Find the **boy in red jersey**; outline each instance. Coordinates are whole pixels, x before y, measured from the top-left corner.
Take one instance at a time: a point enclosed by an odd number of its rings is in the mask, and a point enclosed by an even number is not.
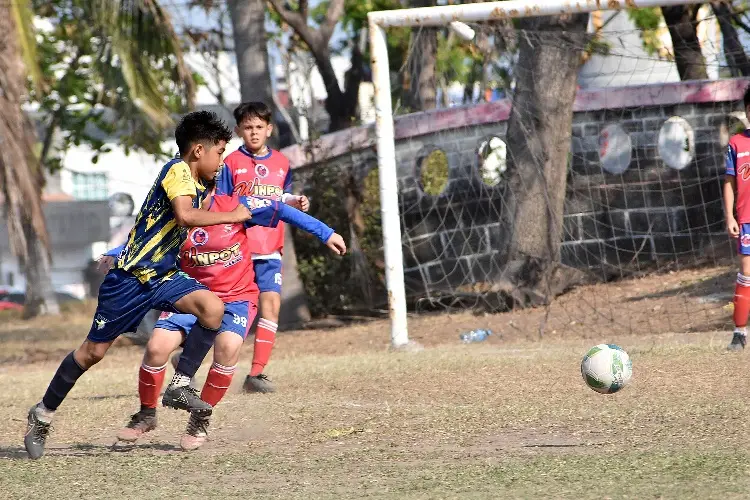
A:
[[[180,266],[183,271],[206,286],[225,303],[225,314],[214,345],[214,359],[201,393],[201,399],[213,407],[222,399],[231,383],[244,339],[256,315],[258,294],[251,258],[251,242],[247,228],[254,226],[274,227],[281,221],[286,221],[316,236],[337,254],[345,254],[346,248],[342,237],[320,221],[293,208],[272,200],[250,197],[233,197],[218,195],[206,199],[203,204],[209,212],[231,211],[240,204],[248,208],[253,216],[245,223],[191,228],[180,250]],[[156,324],[146,349],[139,373],[139,392],[141,408],[117,435],[118,440],[133,443],[143,434],[157,428],[156,408],[166,372],[166,365],[172,352],[182,344],[196,320],[195,316],[188,314],[163,313]],[[204,413],[193,412],[180,444],[184,450],[194,450],[201,446],[206,438],[210,417]]]
[[[733,351],[744,350],[746,343],[748,314],[750,313],[750,129],[731,137],[727,149],[725,161],[726,174],[723,189],[723,199],[728,232],[731,237],[738,239],[738,251],[740,259],[740,271],[737,276],[734,299],[734,310],[733,317],[735,325],[732,339],[727,349]],[[743,99],[746,115],[750,120],[750,87],[747,88]]]
[[[237,135],[243,139],[243,146],[225,158],[226,167],[220,172],[217,182],[217,193],[260,197],[282,202],[306,212],[310,203],[305,196],[296,196],[291,193],[292,176],[288,159],[281,153],[265,146],[272,133],[271,110],[262,102],[247,102],[239,105],[234,111]],[[255,227],[249,230],[253,264],[257,283],[260,292],[259,299],[261,316],[256,329],[252,364],[243,386],[247,392],[274,392],[274,387],[262,372],[268,362],[275,340],[281,302],[282,270],[282,251],[284,243],[284,227],[281,223],[276,227]]]

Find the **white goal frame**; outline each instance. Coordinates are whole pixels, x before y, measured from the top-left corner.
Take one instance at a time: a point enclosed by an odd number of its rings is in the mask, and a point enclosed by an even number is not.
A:
[[[464,22],[479,22],[504,19],[653,7],[695,4],[703,2],[695,0],[508,0],[491,2],[370,12],[368,16],[372,74],[374,89],[374,104],[376,116],[376,143],[379,174],[379,189],[381,208],[386,282],[391,329],[391,344],[395,349],[409,345],[407,317],[398,193],[397,170],[389,66],[386,37],[386,27],[437,27],[450,25],[460,36],[471,38],[474,33]]]

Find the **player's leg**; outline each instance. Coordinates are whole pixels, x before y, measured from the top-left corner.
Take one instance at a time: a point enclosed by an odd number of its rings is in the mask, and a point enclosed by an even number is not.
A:
[[[140,401],[140,410],[132,415],[127,425],[117,433],[117,440],[131,443],[137,441],[144,433],[149,432],[157,427],[156,409],[166,373],[166,368],[170,354],[182,344],[186,332],[195,321],[195,317],[191,315],[168,313],[162,313],[147,344],[138,377],[138,389]]]
[[[170,295],[162,298],[163,302],[162,309],[167,310],[171,308],[180,312],[194,315],[198,319],[188,334],[174,377],[165,391],[162,401],[163,405],[171,408],[202,412],[209,416],[211,412],[211,406],[201,400],[196,390],[189,385],[191,381],[214,342],[222,322],[224,311],[224,304],[217,296],[181,271],[172,278],[172,287],[169,291]],[[187,293],[176,293],[180,290],[187,291]]]
[[[263,372],[270,358],[275,341],[278,325],[281,302],[282,270],[282,261],[278,259],[254,260],[256,279],[260,292],[260,319],[256,328],[255,335],[252,365],[243,385],[244,391],[249,392],[268,393],[276,390],[268,378]]]
[[[115,270],[108,273],[99,290],[97,308],[89,334],[80,347],[66,356],[59,366],[48,387],[41,401],[29,410],[27,430],[24,440],[26,449],[32,459],[40,458],[43,454],[52,419],[55,412],[80,377],[91,367],[102,359],[113,342],[121,333],[134,330],[150,308],[151,290],[146,286],[142,285],[130,274]]]
[[[737,275],[734,298],[734,310],[733,317],[735,325],[732,339],[728,347],[729,350],[738,351],[744,349],[746,344],[748,315],[750,312],[750,224],[742,224],[740,230],[740,235],[738,241],[738,249],[740,264],[740,271]]]
[[[214,408],[225,395],[231,384],[243,343],[248,331],[248,327],[254,319],[257,310],[254,303],[242,301],[226,303],[225,308],[224,320],[219,334],[214,345],[214,352],[213,363],[209,371],[200,397]],[[199,448],[206,440],[209,424],[209,418],[193,412],[190,417],[186,431],[180,442],[181,448],[187,451]]]

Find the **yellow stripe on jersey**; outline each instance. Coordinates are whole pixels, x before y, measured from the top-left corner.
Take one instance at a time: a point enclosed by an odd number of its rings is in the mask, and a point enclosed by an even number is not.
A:
[[[194,198],[196,195],[196,189],[203,191],[205,188],[193,178],[190,168],[185,162],[177,162],[169,169],[161,183],[170,201],[179,196],[189,196]]]
[[[177,259],[180,245],[186,231],[178,226],[175,220],[171,200],[180,196],[190,196],[193,208],[201,208],[201,192],[205,189],[198,180],[193,179],[189,166],[180,159],[174,159],[167,163],[160,172],[137,215],[134,226],[130,233],[125,252],[121,255],[116,264],[117,268],[130,272],[144,284],[153,279],[161,279],[174,273],[177,268]]]

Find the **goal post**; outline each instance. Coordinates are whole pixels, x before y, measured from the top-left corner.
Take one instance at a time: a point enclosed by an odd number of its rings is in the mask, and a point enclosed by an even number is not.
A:
[[[369,12],[368,16],[374,98],[377,158],[386,283],[390,321],[392,347],[399,348],[409,344],[402,239],[393,115],[391,97],[391,86],[387,46],[387,29],[395,27],[438,27],[459,23],[453,29],[459,32],[459,36],[471,37],[471,29],[461,30],[461,23],[480,23],[515,18],[559,15],[639,8],[660,7],[702,3],[695,0],[543,0],[510,0],[504,1]]]

